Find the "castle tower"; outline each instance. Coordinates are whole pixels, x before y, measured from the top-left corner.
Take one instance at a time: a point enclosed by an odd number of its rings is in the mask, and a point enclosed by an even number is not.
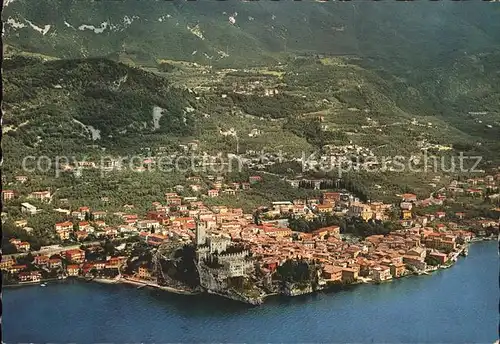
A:
[[[201,223],[200,219],[198,218],[196,222],[196,228],[195,235],[196,245],[198,246],[205,245],[206,243],[206,227],[204,223]]]

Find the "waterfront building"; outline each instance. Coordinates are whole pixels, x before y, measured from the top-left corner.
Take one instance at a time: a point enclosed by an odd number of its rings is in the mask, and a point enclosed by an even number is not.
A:
[[[224,257],[223,262],[223,270],[228,277],[241,277],[246,275],[248,271],[252,268],[253,265],[251,261],[246,261],[245,259],[249,252],[246,252],[242,255],[235,254],[234,256]],[[219,263],[221,258],[219,257]]]
[[[420,270],[425,270],[427,267],[426,262],[425,264],[424,259],[421,258],[416,256],[406,255],[407,256],[403,256],[403,263],[415,269]]]
[[[343,283],[352,283],[356,281],[358,277],[358,271],[357,269],[349,268],[342,268],[342,275],[341,279]]]
[[[40,282],[41,278],[41,273],[38,271],[30,271],[28,272],[21,272],[18,274],[18,278],[20,282]]]
[[[69,261],[76,263],[81,263],[84,261],[85,257],[85,251],[84,251],[80,249],[71,249],[73,250],[68,250],[64,252],[65,258]]]
[[[7,270],[12,267],[15,263],[15,260],[11,257],[2,256],[1,258],[0,267],[1,270]]]
[[[445,254],[440,252],[430,252],[428,256],[435,259],[439,264],[444,264],[447,262],[448,258],[449,257]]]
[[[323,278],[330,281],[339,281],[339,283],[342,279],[342,268],[337,266],[329,265],[325,265],[323,268]]]
[[[404,263],[401,261],[402,262],[393,263],[389,266],[390,268],[390,272],[392,276],[392,277],[397,278],[403,276],[406,270]]]
[[[80,270],[79,265],[68,265],[66,269],[67,271],[68,276],[78,276]]]
[[[145,265],[138,267],[138,271],[137,276],[138,278],[148,280],[152,278],[152,273],[150,269]]]
[[[388,280],[392,278],[392,276],[390,272],[390,267],[383,265],[375,267],[372,269],[373,278],[376,282],[380,282]]]

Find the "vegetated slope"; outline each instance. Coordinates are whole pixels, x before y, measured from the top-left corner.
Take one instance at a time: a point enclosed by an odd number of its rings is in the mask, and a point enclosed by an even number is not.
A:
[[[498,160],[498,155],[494,153],[500,151],[500,74],[497,69],[500,64],[500,50],[495,49],[473,54],[463,53],[450,60],[447,64],[427,69],[408,70],[404,75],[391,75],[387,70],[383,71],[378,70],[374,71],[388,81],[388,89],[392,90],[393,98],[401,107],[409,112],[422,116],[427,116],[444,121],[447,125],[466,133],[478,144],[482,146],[481,151],[486,154],[485,158]],[[471,143],[458,136],[453,138],[453,143],[464,150],[472,150]]]
[[[160,146],[179,152],[179,144],[198,139],[200,152],[243,153],[247,151],[285,152],[288,158],[307,156],[314,151],[329,152],[329,147],[347,147],[347,154],[374,154],[378,157],[420,157],[422,147],[453,147],[447,154],[463,151],[471,155],[478,154],[498,159],[498,140],[492,133],[498,129],[498,115],[492,112],[482,116],[490,116],[491,122],[476,123],[486,129],[485,133],[460,127],[459,111],[450,106],[448,112],[436,113],[439,96],[432,98],[434,84],[413,82],[364,68],[358,58],[297,58],[273,67],[240,70],[208,68],[200,66],[179,67],[168,73],[155,73],[100,58],[88,59],[43,61],[39,59],[18,56],[4,61],[4,117],[3,134],[4,172],[8,175],[19,174],[22,160],[26,155],[73,156],[95,160],[102,154],[118,154],[125,156],[143,152],[144,157],[157,152]],[[114,175],[109,182],[96,178],[78,179],[87,185],[76,189],[85,201],[98,200],[97,190],[121,189],[117,202],[127,202],[129,194],[149,184],[136,198],[143,197],[145,207],[161,193],[156,187],[178,184],[183,177],[177,173],[158,173],[144,177],[134,176],[135,184],[123,189],[124,176]],[[410,190],[425,194],[428,190],[429,175],[420,173],[380,173],[356,173],[351,176],[364,194],[376,199],[388,199],[401,190]],[[474,88],[461,90],[459,97],[481,97],[496,89],[493,76],[487,77],[481,72],[474,76],[485,92],[474,93]],[[300,171],[300,162],[273,166],[270,171],[293,176]],[[260,204],[266,191],[237,198],[242,206]],[[66,189],[68,180],[57,181],[54,187]],[[447,94],[443,101],[455,104],[457,98]],[[487,109],[494,109],[495,96],[490,96]],[[73,183],[62,195],[75,195]],[[443,69],[443,81],[450,74]],[[467,69],[456,72],[463,76]],[[45,184],[49,180],[42,176]],[[189,88],[182,87],[183,81]],[[485,68],[484,73],[492,74]]]
[[[290,72],[285,75],[284,82],[291,88],[305,92],[311,97],[321,100],[320,111],[298,119],[294,124],[296,130],[311,130],[305,125],[313,118],[321,118],[322,122],[315,125],[325,128],[324,133],[335,133],[339,142],[349,140],[371,146],[384,146],[384,152],[412,154],[423,141],[430,143],[448,145],[467,150],[477,150],[477,144],[482,145],[481,150],[492,153],[499,142],[500,116],[495,109],[499,107],[497,74],[489,70],[490,64],[499,55],[493,54],[477,58],[476,70],[470,71],[468,67],[457,70],[455,66],[465,65],[472,56],[463,56],[457,59],[446,69],[442,68],[429,71],[428,78],[414,79],[396,76],[385,70],[368,70],[365,62],[360,59],[330,58],[314,59],[298,59],[290,64]],[[488,123],[474,120],[468,112],[487,111]],[[314,129],[308,136],[321,138]],[[493,153],[487,158],[494,158]]]
[[[185,110],[191,97],[187,92],[170,87],[168,80],[150,73],[115,62],[99,58],[82,60],[61,60],[42,62],[37,59],[18,57],[4,60],[3,82],[4,86],[3,102],[4,114],[3,120],[4,150],[7,160],[11,156],[16,162],[21,154],[68,154],[90,150],[89,146],[96,144],[115,151],[124,148],[129,151],[139,144],[165,137],[182,137],[190,134],[192,127],[192,118]],[[153,115],[155,111],[159,114],[155,120]]]
[[[433,77],[429,76],[427,80],[420,79],[418,86],[432,101],[438,115],[464,131],[491,141],[498,141],[500,137],[500,74],[498,70],[500,63],[500,50],[474,55],[467,55],[453,61],[448,66],[432,70]]]
[[[177,59],[213,64],[229,65],[265,63],[276,61],[285,55],[300,53],[354,55],[372,59],[373,64],[389,66],[401,72],[411,68],[446,64],[447,60],[464,51],[472,53],[499,46],[500,12],[496,5],[487,3],[415,2],[411,3],[379,2],[364,3],[344,2],[279,1],[221,2],[204,0],[195,2],[175,1],[143,1],[127,0],[118,2],[66,0],[15,0],[8,3],[2,15],[5,23],[5,43],[21,50],[68,58],[99,56],[125,57],[137,62],[153,64],[159,58]]]
[[[33,58],[15,57],[4,62],[4,132],[6,136],[6,153],[30,153],[96,152],[94,147],[130,153],[142,148],[174,145],[190,139],[199,139],[203,150],[231,152],[250,150],[308,152],[329,145],[357,144],[385,154],[414,154],[424,142],[476,149],[476,143],[497,144],[498,114],[493,112],[497,99],[493,94],[496,88],[495,79],[488,70],[473,76],[476,84],[482,85],[482,92],[473,86],[449,96],[437,94],[436,84],[425,81],[413,85],[400,78],[371,71],[361,66],[358,59],[334,58],[301,58],[292,60],[273,71],[258,68],[252,71],[213,70],[197,67],[204,78],[199,80],[192,70],[185,72],[180,70],[165,77],[104,59],[42,61]],[[486,99],[490,99],[484,105],[491,122],[479,123],[479,119],[468,118],[477,126],[468,128],[458,116],[465,113],[455,99]],[[194,91],[180,87],[179,79],[193,85]],[[203,84],[205,80],[214,80],[209,87],[196,87],[196,81]],[[448,73],[442,72],[442,83],[451,83]],[[170,86],[170,78],[177,78],[178,87]],[[456,72],[465,79],[467,70]],[[276,94],[266,96],[266,91]]]

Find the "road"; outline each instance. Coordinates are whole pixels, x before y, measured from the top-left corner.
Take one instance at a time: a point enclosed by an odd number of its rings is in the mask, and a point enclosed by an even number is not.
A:
[[[87,242],[81,244],[77,244],[68,246],[63,246],[56,248],[34,251],[29,251],[33,256],[41,254],[46,255],[51,255],[59,253],[67,250],[76,249],[80,247],[83,244],[86,246],[96,245],[100,243],[99,241],[96,241],[92,242]],[[26,255],[29,253],[27,252],[19,252],[21,253],[17,253],[8,255],[3,255],[6,259],[13,258]]]

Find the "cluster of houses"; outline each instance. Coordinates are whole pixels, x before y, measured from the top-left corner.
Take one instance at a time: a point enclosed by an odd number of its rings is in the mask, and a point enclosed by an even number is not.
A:
[[[322,263],[323,271],[323,276],[324,281],[348,283],[356,281],[360,277],[380,281],[395,277],[401,277],[409,271],[425,271],[427,267],[425,259],[427,254],[437,259],[440,264],[445,264],[457,251],[461,244],[468,242],[472,237],[472,233],[465,231],[436,231],[430,227],[425,228],[417,227],[393,232],[386,236],[380,235],[368,237],[363,242],[354,244],[341,240],[339,236],[341,229],[337,226],[321,228],[311,233],[299,233],[299,240],[293,240],[291,229],[250,225],[240,231],[241,240],[248,244],[255,259],[262,262],[263,273],[271,273],[287,259],[300,258]]]
[[[465,181],[460,181],[454,180],[450,183],[446,189],[447,192],[454,196],[464,194],[468,196],[477,197],[488,197],[489,199],[498,201],[500,198],[499,188],[500,180],[500,174],[495,175],[487,175],[484,177],[474,178],[470,178]]]
[[[362,203],[359,199],[348,192],[323,192],[320,198],[297,199],[292,201],[280,201],[272,202],[271,207],[261,207],[260,209],[264,217],[273,218],[285,215],[290,215],[302,217],[308,220],[312,220],[320,214],[335,214],[339,216],[357,217],[361,218],[365,221],[374,220],[379,220],[383,221],[388,220],[388,212],[393,206],[382,202],[374,202]]]
[[[116,237],[120,233],[137,235],[152,247],[158,246],[165,241],[195,242],[200,226],[206,234],[204,240],[217,249],[224,250],[218,246],[224,241],[226,246],[238,243],[243,245],[263,274],[270,276],[287,259],[306,259],[320,264],[322,268],[320,278],[322,282],[352,283],[361,280],[372,280],[378,282],[403,276],[409,272],[426,270],[429,257],[440,264],[445,264],[456,257],[457,252],[472,238],[473,234],[464,229],[451,225],[431,227],[419,224],[393,232],[386,236],[378,235],[367,237],[363,242],[355,243],[342,240],[339,226],[324,227],[309,233],[296,233],[278,221],[270,221],[260,225],[254,224],[253,214],[246,214],[240,209],[219,206],[207,207],[203,202],[195,200],[186,201],[174,193],[167,193],[165,205],[155,201],[155,209],[147,213],[145,218],[139,218],[137,214],[114,213],[122,218],[124,224],[108,228],[102,219],[106,213],[94,211],[85,206],[71,212],[72,220],[55,224],[55,231],[61,238],[75,238],[79,240],[90,234],[102,233],[106,236]],[[61,252],[61,258],[36,255],[34,263],[37,267],[64,268],[66,276],[86,275],[90,270],[117,269],[128,257],[110,257],[105,261],[86,261],[85,251],[74,249]],[[31,279],[25,273],[26,267],[16,265],[14,259],[2,260],[2,269],[20,276],[18,281],[36,281],[38,275],[34,272]],[[341,202],[338,193],[326,192],[322,197],[318,205],[331,204],[331,212],[336,202]],[[272,210],[280,213],[292,211],[296,205],[276,201],[272,206]],[[358,211],[372,213],[372,217],[387,208],[382,204],[375,202]],[[138,277],[151,278],[151,271],[143,267],[137,273]],[[408,194],[402,196],[402,203],[418,202],[415,196]],[[348,213],[357,214],[358,209],[350,209],[359,206],[355,201],[349,208]],[[241,273],[241,269],[232,268],[232,273]],[[84,221],[90,212],[92,221]],[[318,209],[312,208],[311,213],[318,214]]]
[[[242,191],[249,190],[252,184],[259,183],[262,179],[262,177],[257,175],[248,177],[248,181],[232,182],[225,182],[225,178],[222,176],[215,176],[209,175],[207,177],[208,189],[202,185],[202,178],[198,176],[192,176],[187,178],[188,187],[193,192],[199,194],[203,194],[205,191],[205,195],[211,198],[223,195],[230,195],[234,196],[237,192]],[[38,191],[30,193],[26,198],[48,203],[52,197],[50,190],[43,191]],[[21,208],[22,212],[28,215],[34,215],[41,211],[37,207],[27,202],[23,202]],[[14,190],[2,190],[2,200],[5,202],[9,201],[19,196],[19,194]],[[182,185],[178,185],[174,188],[181,193],[186,188]]]
[[[452,180],[449,185],[440,189],[428,198],[418,200],[416,194],[407,193],[401,195],[401,201],[399,205],[401,212],[401,224],[405,227],[410,227],[416,224],[424,226],[429,222],[445,219],[450,215],[443,211],[438,211],[433,213],[429,213],[419,216],[414,214],[413,210],[417,207],[424,209],[433,206],[443,206],[446,202],[453,202],[460,197],[484,197],[485,200],[490,200],[492,205],[500,205],[500,174],[494,175],[489,175],[479,178],[471,178],[463,182]],[[456,220],[464,220],[466,214],[463,212],[455,212],[452,217]],[[495,221],[482,220],[481,227],[495,226]],[[450,226],[454,226],[453,222]]]
[[[30,243],[25,241],[22,241],[18,239],[14,238],[13,238],[8,241],[13,245],[14,245],[18,252],[28,252],[30,249]]]
[[[72,210],[64,210],[66,220],[54,224],[54,232],[61,241],[88,242],[95,238],[113,238],[134,236],[155,248],[167,241],[186,243],[194,242],[201,245],[209,245],[211,251],[236,243],[243,245],[262,274],[269,276],[287,259],[306,259],[321,265],[322,270],[320,278],[322,282],[352,283],[359,280],[372,280],[378,282],[403,276],[410,272],[427,270],[429,262],[441,265],[455,259],[458,254],[474,236],[467,227],[451,221],[445,212],[436,212],[422,216],[415,216],[413,209],[441,203],[449,197],[451,187],[459,187],[460,182],[452,182],[449,187],[427,199],[419,200],[415,194],[408,193],[400,195],[401,229],[392,232],[388,235],[374,235],[356,243],[342,240],[339,226],[324,227],[309,233],[294,232],[281,220],[292,215],[310,220],[322,214],[333,214],[370,220],[387,220],[392,205],[379,202],[364,203],[347,192],[324,192],[320,198],[273,202],[270,206],[260,208],[263,215],[275,219],[261,224],[255,224],[254,214],[245,214],[242,209],[223,206],[208,206],[196,197],[182,197],[176,192],[166,192],[164,201],[152,203],[152,208],[144,215],[134,214],[129,211],[109,213],[84,207]],[[2,257],[1,268],[18,277],[21,282],[39,281],[45,269],[62,269],[65,276],[87,275],[90,271],[117,271],[128,257],[109,257],[100,261],[88,261],[84,251],[79,249],[61,251],[60,257],[36,256],[33,263],[37,268],[31,269],[17,263],[14,257]],[[466,185],[474,184],[485,189],[497,190],[498,176],[468,180]],[[249,188],[252,184],[261,182],[261,176],[251,176],[247,182],[230,184],[233,190]],[[28,242],[12,239],[11,243],[21,252],[27,252],[31,249]],[[222,177],[210,179],[214,191],[222,190],[225,185]],[[32,196],[40,200],[50,199],[50,192],[34,192]],[[106,223],[109,215],[121,219],[122,224],[110,226]],[[151,272],[144,266],[136,275],[151,279]],[[498,226],[496,221],[482,220],[481,227]],[[204,243],[197,243],[198,228],[203,228]],[[191,187],[202,181],[197,177],[189,177]],[[453,219],[463,219],[466,214],[457,212]],[[233,273],[241,274],[241,267],[231,267]],[[2,197],[10,197],[10,190],[3,190]]]
[[[21,264],[17,261],[20,257],[8,256],[3,256],[0,264],[0,268],[4,273],[8,273],[10,278],[16,280],[21,283],[30,283],[39,282],[43,279],[52,278],[61,278],[81,276],[87,276],[91,273],[98,273],[106,272],[106,275],[117,275],[119,271],[119,267],[126,261],[126,257],[121,256],[113,257],[108,257],[98,260],[89,260],[86,256],[86,251],[79,248],[73,249],[66,249],[62,248],[55,253],[51,254],[38,254],[33,257],[33,261],[27,262],[21,257],[23,261]],[[102,248],[98,246],[92,246],[88,248],[90,252],[94,250],[101,250]]]
[[[50,191],[51,190],[46,190],[42,191],[37,191],[30,193],[26,198],[31,199],[43,202],[49,202],[51,199],[52,195]],[[14,190],[2,190],[2,198],[3,202],[11,200],[18,196],[18,193]]]
[[[240,182],[224,183],[224,177],[220,176],[209,178],[210,182],[211,189],[207,190],[207,196],[211,198],[218,197],[221,195],[227,195],[234,196],[238,192],[242,190],[250,190],[251,185],[261,180],[261,176],[250,176],[248,182]],[[198,192],[202,189],[200,185],[189,185],[192,191]],[[190,177],[195,178],[197,177]]]

